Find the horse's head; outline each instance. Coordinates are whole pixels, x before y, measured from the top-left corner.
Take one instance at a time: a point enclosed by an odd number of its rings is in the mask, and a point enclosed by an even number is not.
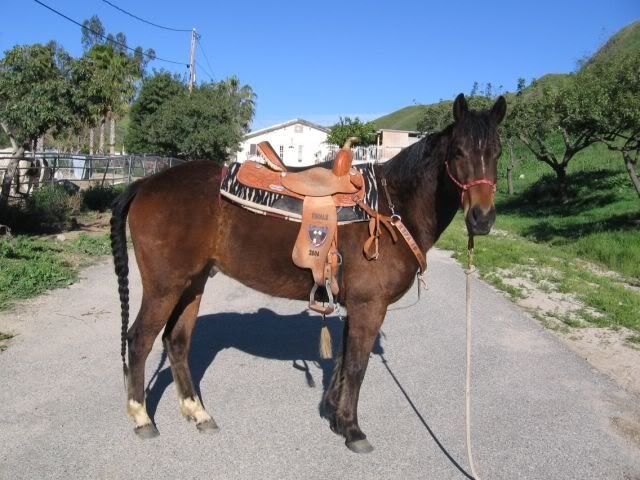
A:
[[[446,166],[448,176],[461,192],[461,202],[469,235],[487,235],[495,221],[496,214],[494,204],[494,197],[497,174],[497,161],[501,153],[501,146],[497,128],[506,115],[506,101],[501,95],[490,110],[477,112],[469,110],[464,95],[460,94],[455,100],[453,106],[454,123],[447,153]]]

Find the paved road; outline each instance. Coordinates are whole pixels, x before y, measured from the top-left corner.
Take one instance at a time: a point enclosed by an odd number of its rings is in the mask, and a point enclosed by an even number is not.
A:
[[[21,332],[6,352],[0,354],[0,478],[134,478],[281,479],[466,479],[463,430],[464,276],[460,268],[440,252],[432,252],[428,277],[431,288],[417,305],[415,289],[390,310],[370,364],[361,396],[360,423],[377,450],[362,457],[349,452],[318,415],[318,405],[331,365],[317,360],[318,321],[304,313],[304,303],[268,298],[219,275],[208,284],[193,349],[194,377],[199,380],[205,404],[222,428],[216,435],[204,436],[178,415],[177,400],[166,363],[150,386],[148,405],[162,436],[146,443],[135,437],[125,413],[119,354],[119,319],[115,280],[109,262],[85,270],[81,283],[34,300],[18,312],[0,316],[0,326]],[[475,338],[474,421],[475,455],[479,473],[484,479],[640,479],[640,447],[625,436],[638,418],[638,400],[615,386],[487,285],[475,280]],[[158,342],[148,363],[148,379],[163,361]],[[136,272],[132,278],[134,306],[141,296]],[[336,343],[342,331],[338,319],[330,322]]]

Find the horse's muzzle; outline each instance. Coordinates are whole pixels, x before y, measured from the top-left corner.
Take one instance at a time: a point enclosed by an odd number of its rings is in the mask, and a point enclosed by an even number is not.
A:
[[[468,211],[465,220],[468,232],[473,235],[487,235],[490,231],[496,219],[496,214],[495,207],[491,206],[490,210],[484,211],[478,206],[473,206]]]

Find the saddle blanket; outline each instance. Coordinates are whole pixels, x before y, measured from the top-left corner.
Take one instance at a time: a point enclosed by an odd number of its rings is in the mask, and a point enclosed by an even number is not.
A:
[[[234,162],[229,165],[227,172],[221,183],[220,194],[235,203],[255,213],[280,217],[287,220],[301,222],[302,218],[303,200],[280,193],[252,187],[242,184],[238,179],[238,172],[242,163]],[[373,163],[352,166],[361,172],[364,182],[364,203],[373,210],[377,212],[378,204],[378,194]],[[357,222],[367,221],[371,218],[364,210],[357,205],[346,207],[337,207],[338,224],[340,225]]]

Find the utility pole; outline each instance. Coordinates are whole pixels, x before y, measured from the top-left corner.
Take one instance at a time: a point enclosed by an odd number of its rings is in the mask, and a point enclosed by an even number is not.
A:
[[[191,94],[194,85],[196,80],[195,63],[195,50],[197,35],[196,30],[197,29],[193,28],[191,38],[190,58],[189,71],[189,94]]]

